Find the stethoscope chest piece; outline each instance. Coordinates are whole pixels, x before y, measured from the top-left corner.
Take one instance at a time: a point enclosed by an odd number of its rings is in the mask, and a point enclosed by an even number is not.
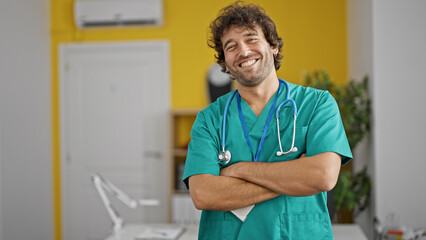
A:
[[[224,165],[228,164],[231,159],[231,152],[228,150],[224,150],[220,151],[218,155],[219,163],[223,165]]]

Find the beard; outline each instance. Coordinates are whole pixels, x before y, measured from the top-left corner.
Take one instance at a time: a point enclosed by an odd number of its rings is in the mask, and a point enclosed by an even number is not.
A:
[[[258,65],[248,71],[239,71],[238,67],[230,67],[228,64],[227,67],[232,78],[236,80],[240,85],[247,87],[254,87],[258,85],[264,81],[270,73],[272,71],[275,69],[272,54],[266,51],[264,58],[256,56],[255,57],[259,60],[254,64]],[[252,58],[253,56],[249,56],[238,60],[237,63],[245,59]]]
[[[246,87],[254,87],[258,85],[263,82],[264,78],[263,76],[264,74],[264,69],[262,68],[260,68],[257,73],[252,74],[249,76],[245,76],[247,75],[237,71],[235,72],[231,72],[232,76],[237,82]]]

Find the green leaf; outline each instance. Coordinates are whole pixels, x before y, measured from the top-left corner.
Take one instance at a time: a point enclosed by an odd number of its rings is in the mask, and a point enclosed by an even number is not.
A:
[[[320,70],[309,73],[305,73],[305,86],[311,87],[324,90],[328,90],[333,96],[338,104],[342,120],[351,149],[354,149],[364,137],[368,134],[370,127],[371,101],[368,92],[368,76],[365,76],[362,81],[358,82],[353,80],[349,81],[347,85],[340,85],[336,86],[330,78],[326,71]],[[354,211],[355,216],[364,210],[368,205],[370,197],[371,183],[370,177],[368,176],[366,166],[363,170],[355,174],[349,171],[342,171],[339,176],[335,189],[335,204],[336,210],[346,209]]]

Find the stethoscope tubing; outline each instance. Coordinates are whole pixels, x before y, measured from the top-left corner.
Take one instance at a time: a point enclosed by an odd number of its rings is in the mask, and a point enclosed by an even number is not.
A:
[[[228,110],[230,103],[236,94],[238,90],[234,90],[231,96],[228,100],[225,107],[223,117],[222,134],[222,151],[225,152],[225,144],[226,138],[225,140],[226,134],[225,135],[226,123],[226,119]]]

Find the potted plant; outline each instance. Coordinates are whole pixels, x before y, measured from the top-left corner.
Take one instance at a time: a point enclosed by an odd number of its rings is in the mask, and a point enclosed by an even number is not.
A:
[[[370,122],[371,104],[368,92],[368,77],[366,76],[361,82],[351,81],[346,85],[338,86],[331,82],[329,76],[324,70],[316,71],[311,74],[307,73],[305,76],[305,84],[312,87],[329,91],[334,97],[338,104],[342,120],[351,149],[354,149],[370,130]],[[365,167],[360,171],[356,173],[352,172],[351,163],[343,167],[334,191],[334,202],[338,220],[341,223],[348,223],[353,222],[353,216],[357,216],[361,212],[368,206],[369,202],[371,186],[371,180],[367,173],[367,168]]]

